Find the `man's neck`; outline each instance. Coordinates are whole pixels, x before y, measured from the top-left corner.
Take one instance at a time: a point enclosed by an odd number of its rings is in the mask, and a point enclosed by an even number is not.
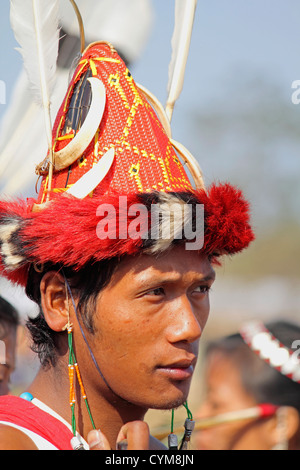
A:
[[[125,422],[137,420],[143,420],[145,414],[147,410],[133,405],[116,396],[109,389],[103,394],[86,383],[86,390],[88,402],[96,429],[100,429],[105,434],[111,445],[113,450],[115,447],[115,443],[121,427]],[[69,386],[68,367],[66,361],[62,358],[55,367],[41,368],[32,384],[28,389],[31,394],[53,410],[71,425],[71,410],[69,402]],[[83,438],[86,439],[88,432],[92,430],[92,423],[85,402],[81,396],[79,386],[76,389],[76,402],[75,406],[76,422],[76,429]]]

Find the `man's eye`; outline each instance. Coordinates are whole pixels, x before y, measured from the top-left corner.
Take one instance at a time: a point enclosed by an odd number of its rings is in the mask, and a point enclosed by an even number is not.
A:
[[[151,290],[146,293],[149,295],[153,295],[157,296],[164,295],[165,292],[163,288],[161,287],[157,288]]]
[[[203,294],[209,292],[210,288],[210,286],[206,285],[200,285],[195,288],[194,292],[202,293]]]

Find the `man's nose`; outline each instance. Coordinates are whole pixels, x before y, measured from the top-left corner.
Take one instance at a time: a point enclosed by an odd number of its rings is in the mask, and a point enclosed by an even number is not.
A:
[[[199,312],[196,311],[186,295],[176,299],[170,306],[171,311],[170,312],[168,331],[168,339],[170,343],[184,342],[191,343],[197,341],[200,337],[202,333],[202,329],[200,322],[200,317]]]

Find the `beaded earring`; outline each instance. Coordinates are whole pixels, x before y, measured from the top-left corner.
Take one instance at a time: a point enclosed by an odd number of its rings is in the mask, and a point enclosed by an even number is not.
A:
[[[64,328],[68,333],[69,362],[68,364],[69,386],[69,400],[71,411],[71,420],[72,430],[74,437],[71,441],[74,450],[83,450],[84,448],[81,442],[77,439],[76,422],[75,410],[76,400],[76,377],[80,388],[81,395],[85,403],[88,413],[93,429],[96,429],[88,402],[86,393],[77,362],[73,345],[73,325],[70,321],[69,302],[69,297],[68,292],[67,283],[65,280],[66,292],[66,296],[68,312],[68,322]]]

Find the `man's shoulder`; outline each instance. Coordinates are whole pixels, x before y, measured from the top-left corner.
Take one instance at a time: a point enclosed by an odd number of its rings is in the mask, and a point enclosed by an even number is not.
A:
[[[32,440],[21,431],[9,425],[9,423],[5,424],[0,424],[0,450],[37,450],[37,449]]]

